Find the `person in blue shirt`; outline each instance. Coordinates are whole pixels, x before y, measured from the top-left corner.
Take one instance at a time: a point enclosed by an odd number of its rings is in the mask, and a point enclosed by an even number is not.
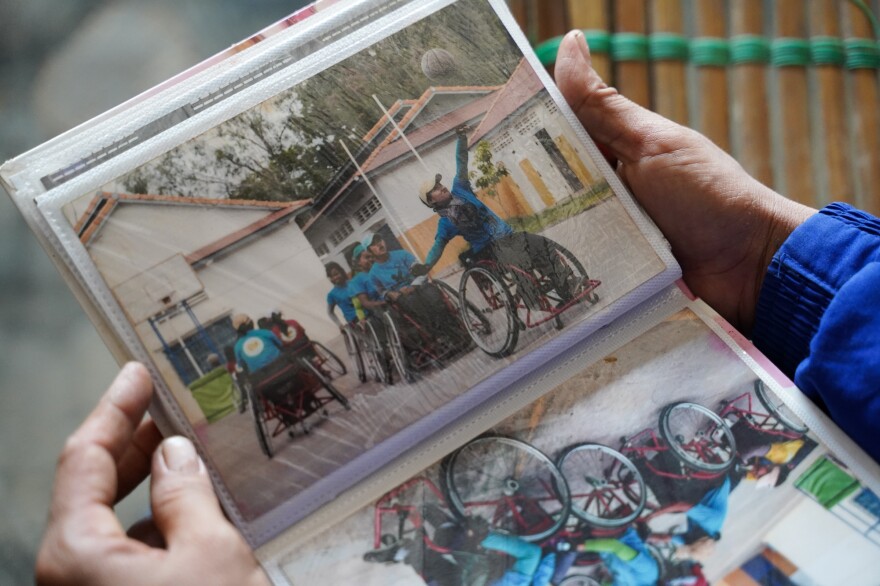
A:
[[[274,333],[265,329],[255,329],[253,320],[245,314],[237,314],[232,321],[232,325],[238,334],[238,338],[234,346],[234,353],[237,364],[250,374],[255,375],[281,358],[283,354],[282,342]]]
[[[376,290],[383,299],[393,304],[395,308],[404,314],[410,316],[432,334],[437,336],[437,341],[449,350],[467,346],[470,338],[461,325],[457,316],[450,315],[444,295],[436,285],[426,280],[424,276],[416,277],[411,270],[418,264],[415,256],[407,250],[388,250],[384,238],[379,234],[367,235],[364,241],[373,260],[370,275]],[[405,331],[404,345],[410,347],[415,344],[423,343],[414,332]]]
[[[337,262],[330,262],[325,265],[326,275],[334,287],[328,293],[326,298],[327,304],[327,313],[330,318],[341,330],[343,325],[336,315],[334,308],[339,307],[346,322],[351,323],[356,322],[358,318],[357,313],[351,298],[352,296],[349,290],[349,280],[346,272]]]
[[[349,292],[352,298],[358,301],[366,316],[370,315],[372,311],[383,308],[385,304],[370,276],[370,271],[374,263],[372,255],[363,244],[357,244],[352,251],[352,262],[358,270],[349,281]]]
[[[526,271],[533,270],[550,279],[558,295],[564,302],[576,294],[579,283],[573,281],[576,277],[553,251],[559,245],[540,235],[515,231],[480,200],[473,191],[468,174],[467,125],[456,129],[456,173],[450,188],[442,183],[442,174],[437,174],[419,187],[418,195],[423,204],[430,208],[440,216],[433,245],[427,255],[425,263],[428,270],[435,266],[449,242],[460,235],[471,247],[459,258],[465,266],[484,259],[490,259],[499,263],[519,267]],[[517,281],[517,292],[530,307],[537,307],[540,294],[531,280],[517,273],[513,273],[512,278]]]

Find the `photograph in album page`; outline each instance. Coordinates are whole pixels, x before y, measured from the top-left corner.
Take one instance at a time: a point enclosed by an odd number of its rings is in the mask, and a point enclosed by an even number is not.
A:
[[[626,585],[771,584],[830,586],[841,584],[872,585],[880,573],[880,500],[870,486],[877,487],[877,478],[859,478],[772,392],[773,380],[760,378],[723,339],[687,308],[560,385],[529,406],[330,529],[292,550],[281,566],[293,586],[320,583],[378,585],[428,584],[450,586],[482,584]]]
[[[615,192],[590,154],[582,129],[575,129],[487,0],[463,0],[449,4],[329,65],[325,69],[68,203],[60,210],[127,325],[162,378],[244,522],[256,520],[311,486],[317,503],[345,487],[338,482],[319,489],[317,482],[426,417],[456,417],[446,407],[481,383],[491,392],[513,382],[486,383],[512,363],[538,368],[544,358],[533,351],[557,340],[570,344],[600,327],[647,283],[671,271],[668,252],[625,194]]]

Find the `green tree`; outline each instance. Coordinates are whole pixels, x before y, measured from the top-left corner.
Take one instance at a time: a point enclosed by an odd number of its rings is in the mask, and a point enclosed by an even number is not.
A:
[[[495,196],[497,192],[493,189],[501,180],[504,177],[509,175],[509,171],[500,163],[496,165],[493,161],[493,157],[489,142],[485,140],[480,140],[476,146],[473,159],[476,167],[479,172],[471,172],[472,178],[476,177],[475,186],[479,189],[486,189],[488,195]]]

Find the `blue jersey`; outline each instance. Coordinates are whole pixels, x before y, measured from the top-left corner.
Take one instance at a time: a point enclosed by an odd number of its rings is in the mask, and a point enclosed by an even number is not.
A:
[[[479,252],[488,245],[498,239],[513,233],[512,228],[477,198],[472,189],[467,172],[467,155],[466,138],[462,136],[458,139],[456,157],[457,171],[450,190],[453,199],[448,206],[435,211],[441,216],[438,225],[434,243],[425,260],[428,266],[433,266],[440,257],[447,243],[457,236],[462,236],[469,244],[473,252]]]
[[[235,344],[234,351],[236,362],[240,365],[245,365],[250,373],[255,373],[276,360],[282,355],[282,345],[280,340],[270,331],[262,329],[255,329],[242,336]]]
[[[369,274],[377,292],[382,295],[389,291],[395,291],[411,284],[413,279],[410,267],[418,261],[410,252],[401,249],[389,251],[389,258],[384,262],[375,261]]]
[[[365,272],[358,272],[349,282],[349,292],[351,297],[355,297],[364,292],[370,300],[375,300],[379,298],[379,294],[373,282],[370,277],[369,273]]]
[[[341,310],[346,321],[350,322],[357,320],[357,314],[351,299],[352,295],[351,296],[348,284],[342,287],[338,286],[334,286],[327,294],[327,301],[328,307],[338,306]]]

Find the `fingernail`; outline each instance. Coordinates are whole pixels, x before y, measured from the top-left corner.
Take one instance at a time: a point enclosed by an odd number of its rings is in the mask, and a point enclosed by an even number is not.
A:
[[[199,471],[199,458],[193,444],[186,438],[179,436],[174,436],[163,441],[161,448],[161,453],[166,466],[170,471],[189,474],[195,473]]]
[[[582,31],[578,30],[577,33],[577,44],[578,48],[585,60],[590,60],[590,56],[588,47],[585,36]]]

